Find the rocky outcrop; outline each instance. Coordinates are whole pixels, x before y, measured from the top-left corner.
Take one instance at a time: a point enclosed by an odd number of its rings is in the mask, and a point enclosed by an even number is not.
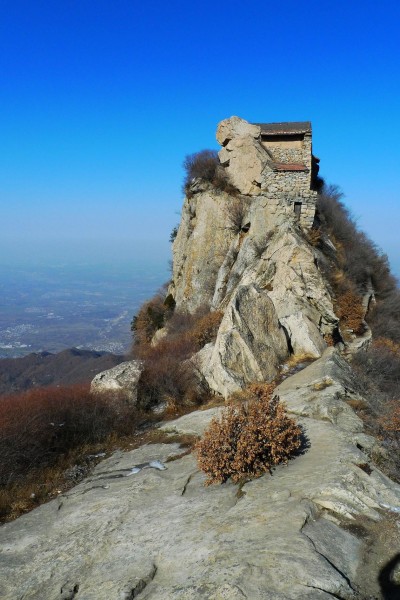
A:
[[[5,600],[53,600],[60,599],[105,600],[130,598],[183,600],[203,598],[209,600],[311,600],[383,598],[378,578],[397,550],[398,534],[395,518],[400,510],[400,489],[383,475],[371,460],[376,442],[362,431],[362,424],[349,407],[348,400],[357,398],[350,367],[330,348],[322,358],[281,384],[277,392],[302,425],[307,441],[301,455],[269,474],[239,487],[230,483],[204,488],[205,475],[198,471],[194,455],[184,455],[177,444],[151,444],[126,453],[119,452],[98,465],[90,477],[75,488],[1,529],[0,596]],[[220,408],[192,413],[163,426],[164,434],[201,434],[205,426]]]
[[[238,190],[238,194],[233,196],[214,188],[211,184],[197,180],[192,185],[189,197],[185,199],[179,231],[173,246],[174,263],[173,278],[169,291],[175,299],[177,310],[188,310],[192,312],[204,305],[225,313],[215,345],[202,350],[197,358],[207,382],[215,392],[225,395],[254,380],[271,379],[276,375],[279,364],[291,354],[319,357],[326,347],[325,339],[335,337],[338,322],[329,292],[319,269],[318,256],[314,248],[308,243],[300,221],[293,211],[293,202],[289,193],[275,194],[274,187],[260,185],[267,165],[272,159],[260,141],[260,128],[236,117],[220,122],[216,137],[223,147],[219,155],[227,173]],[[250,302],[240,300],[249,292],[249,285],[253,291]],[[254,307],[255,315],[248,314]],[[268,316],[263,321],[262,312]]]
[[[124,362],[111,369],[103,371],[96,375],[91,384],[91,392],[97,394],[117,395],[119,398],[123,397],[133,405],[137,403],[137,386],[142,370],[142,365],[140,361],[133,360]]]
[[[211,304],[218,272],[232,241],[235,237],[235,233],[228,228],[227,213],[229,205],[232,200],[230,196],[222,192],[217,193],[210,183],[196,182],[193,186],[195,194],[190,198],[186,198],[184,202],[179,229],[173,245],[173,279],[169,291],[174,297],[177,307],[194,312],[198,307]]]
[[[1,529],[0,597],[5,600],[72,600],[127,600],[138,597],[148,600],[299,600],[345,600],[386,599],[383,584],[390,575],[398,545],[397,519],[400,512],[400,489],[376,467],[385,460],[385,450],[368,434],[350,405],[361,402],[350,367],[335,349],[328,348],[325,340],[337,334],[338,323],[330,295],[319,268],[318,255],[307,240],[304,228],[312,222],[314,206],[307,167],[295,164],[292,177],[260,142],[260,128],[235,117],[221,123],[216,134],[222,146],[220,160],[238,191],[233,196],[199,179],[193,181],[183,207],[181,224],[174,244],[173,280],[169,289],[179,310],[194,312],[202,305],[224,313],[215,341],[204,346],[191,360],[213,391],[226,397],[250,382],[272,380],[290,355],[317,360],[279,385],[276,392],[303,429],[302,452],[287,464],[255,480],[205,487],[205,475],[198,470],[195,456],[175,443],[149,443],[128,453],[118,452],[98,465],[87,479],[55,499]],[[141,364],[133,360],[96,376],[91,391],[125,394],[134,405]],[[202,435],[212,418],[219,415],[223,406],[213,406],[161,424],[156,440]],[[302,220],[292,211],[295,197],[307,203],[306,219]]]
[[[218,126],[216,136],[218,141],[223,147],[219,154],[220,162],[224,166],[231,181],[241,194],[248,195],[258,195],[261,190],[262,178],[263,172],[268,162],[271,158],[265,148],[261,145],[260,138],[261,131],[259,126],[252,125],[237,117],[232,117],[221,122]]]
[[[325,337],[330,336],[336,330],[338,321],[333,309],[332,301],[320,271],[313,249],[305,240],[297,224],[293,221],[282,220],[271,230],[262,232],[260,225],[263,221],[258,213],[262,209],[253,206],[254,229],[245,234],[239,234],[232,242],[216,276],[214,292],[211,303],[212,309],[225,311],[214,347],[209,346],[200,352],[199,357],[202,372],[213,390],[225,396],[254,380],[270,380],[277,374],[278,366],[291,354],[319,357],[326,347]],[[199,269],[198,282],[203,278]],[[181,306],[186,306],[183,300]]]

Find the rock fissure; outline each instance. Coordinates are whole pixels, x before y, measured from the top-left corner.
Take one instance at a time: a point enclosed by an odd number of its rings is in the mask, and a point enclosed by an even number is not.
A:
[[[150,582],[154,580],[157,572],[157,567],[154,563],[149,573],[144,578],[140,578],[130,590],[126,596],[124,600],[132,600],[137,597],[143,592]]]
[[[304,584],[304,587],[311,589],[314,589],[322,592],[328,596],[332,598],[336,598],[338,600],[350,600],[354,598],[354,595],[350,597],[350,596],[346,595],[344,596],[327,590],[321,587],[310,585]]]
[[[304,525],[302,529],[301,528],[301,533],[309,540],[313,547],[313,548],[317,554],[321,556],[345,581],[349,587],[350,589],[354,591],[353,587],[349,578],[323,553],[319,551],[313,539],[307,535],[304,530]]]
[[[184,484],[181,492],[181,496],[184,496],[187,490],[189,484],[192,479],[195,473],[191,473],[187,478]]]

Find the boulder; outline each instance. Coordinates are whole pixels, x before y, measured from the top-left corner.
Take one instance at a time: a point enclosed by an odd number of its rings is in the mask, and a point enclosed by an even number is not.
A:
[[[254,381],[272,380],[277,373],[279,364],[288,356],[288,348],[284,331],[280,325],[273,303],[266,292],[253,284],[238,287],[225,311],[209,361],[206,365],[204,359],[201,361],[203,374],[212,390],[226,397],[246,385]]]
[[[131,404],[137,404],[137,386],[142,370],[142,365],[141,361],[132,360],[124,362],[111,369],[101,372],[95,376],[91,383],[91,392],[97,394],[109,394],[126,398]]]
[[[216,135],[217,140],[221,146],[225,146],[228,142],[237,137],[250,137],[254,139],[260,139],[261,130],[260,126],[251,124],[237,116],[233,116],[221,121],[218,125]]]
[[[221,122],[218,127],[217,132],[217,140],[223,147],[219,154],[220,162],[224,166],[232,184],[244,195],[256,195],[261,194],[262,174],[270,158],[269,154],[261,144],[260,139],[260,126],[252,125],[246,121],[237,117],[232,117]]]

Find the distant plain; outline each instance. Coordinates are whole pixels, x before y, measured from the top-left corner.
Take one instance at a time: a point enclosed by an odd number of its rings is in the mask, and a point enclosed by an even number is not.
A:
[[[153,262],[100,264],[75,264],[59,262],[55,264],[0,266],[0,358],[22,357],[32,352],[56,352],[73,347],[122,354],[128,350],[131,342],[130,322],[141,303],[155,292],[168,278],[168,267],[165,259]]]

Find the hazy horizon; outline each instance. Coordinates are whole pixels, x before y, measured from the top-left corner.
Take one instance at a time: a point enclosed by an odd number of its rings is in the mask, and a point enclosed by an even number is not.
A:
[[[398,115],[400,85],[398,33],[400,6],[392,1],[323,3],[312,0],[303,6],[291,0],[280,6],[259,0],[246,5],[234,0],[228,6],[207,0],[199,5],[178,2],[142,4],[126,0],[71,3],[61,0],[57,3],[18,0],[7,2],[0,24],[0,90],[1,94],[0,123],[1,262],[11,261],[15,255],[25,260],[55,252],[75,261],[83,254],[116,257],[134,253],[138,239],[146,253],[165,253],[171,228],[178,222],[182,201],[183,160],[185,155],[206,148],[218,148],[214,134],[219,121],[235,114],[251,122],[312,120],[314,153],[321,159],[321,174],[327,182],[339,185],[346,197],[345,201],[364,231],[389,255],[395,274],[400,274],[398,224],[400,213],[398,172],[400,123]]]

